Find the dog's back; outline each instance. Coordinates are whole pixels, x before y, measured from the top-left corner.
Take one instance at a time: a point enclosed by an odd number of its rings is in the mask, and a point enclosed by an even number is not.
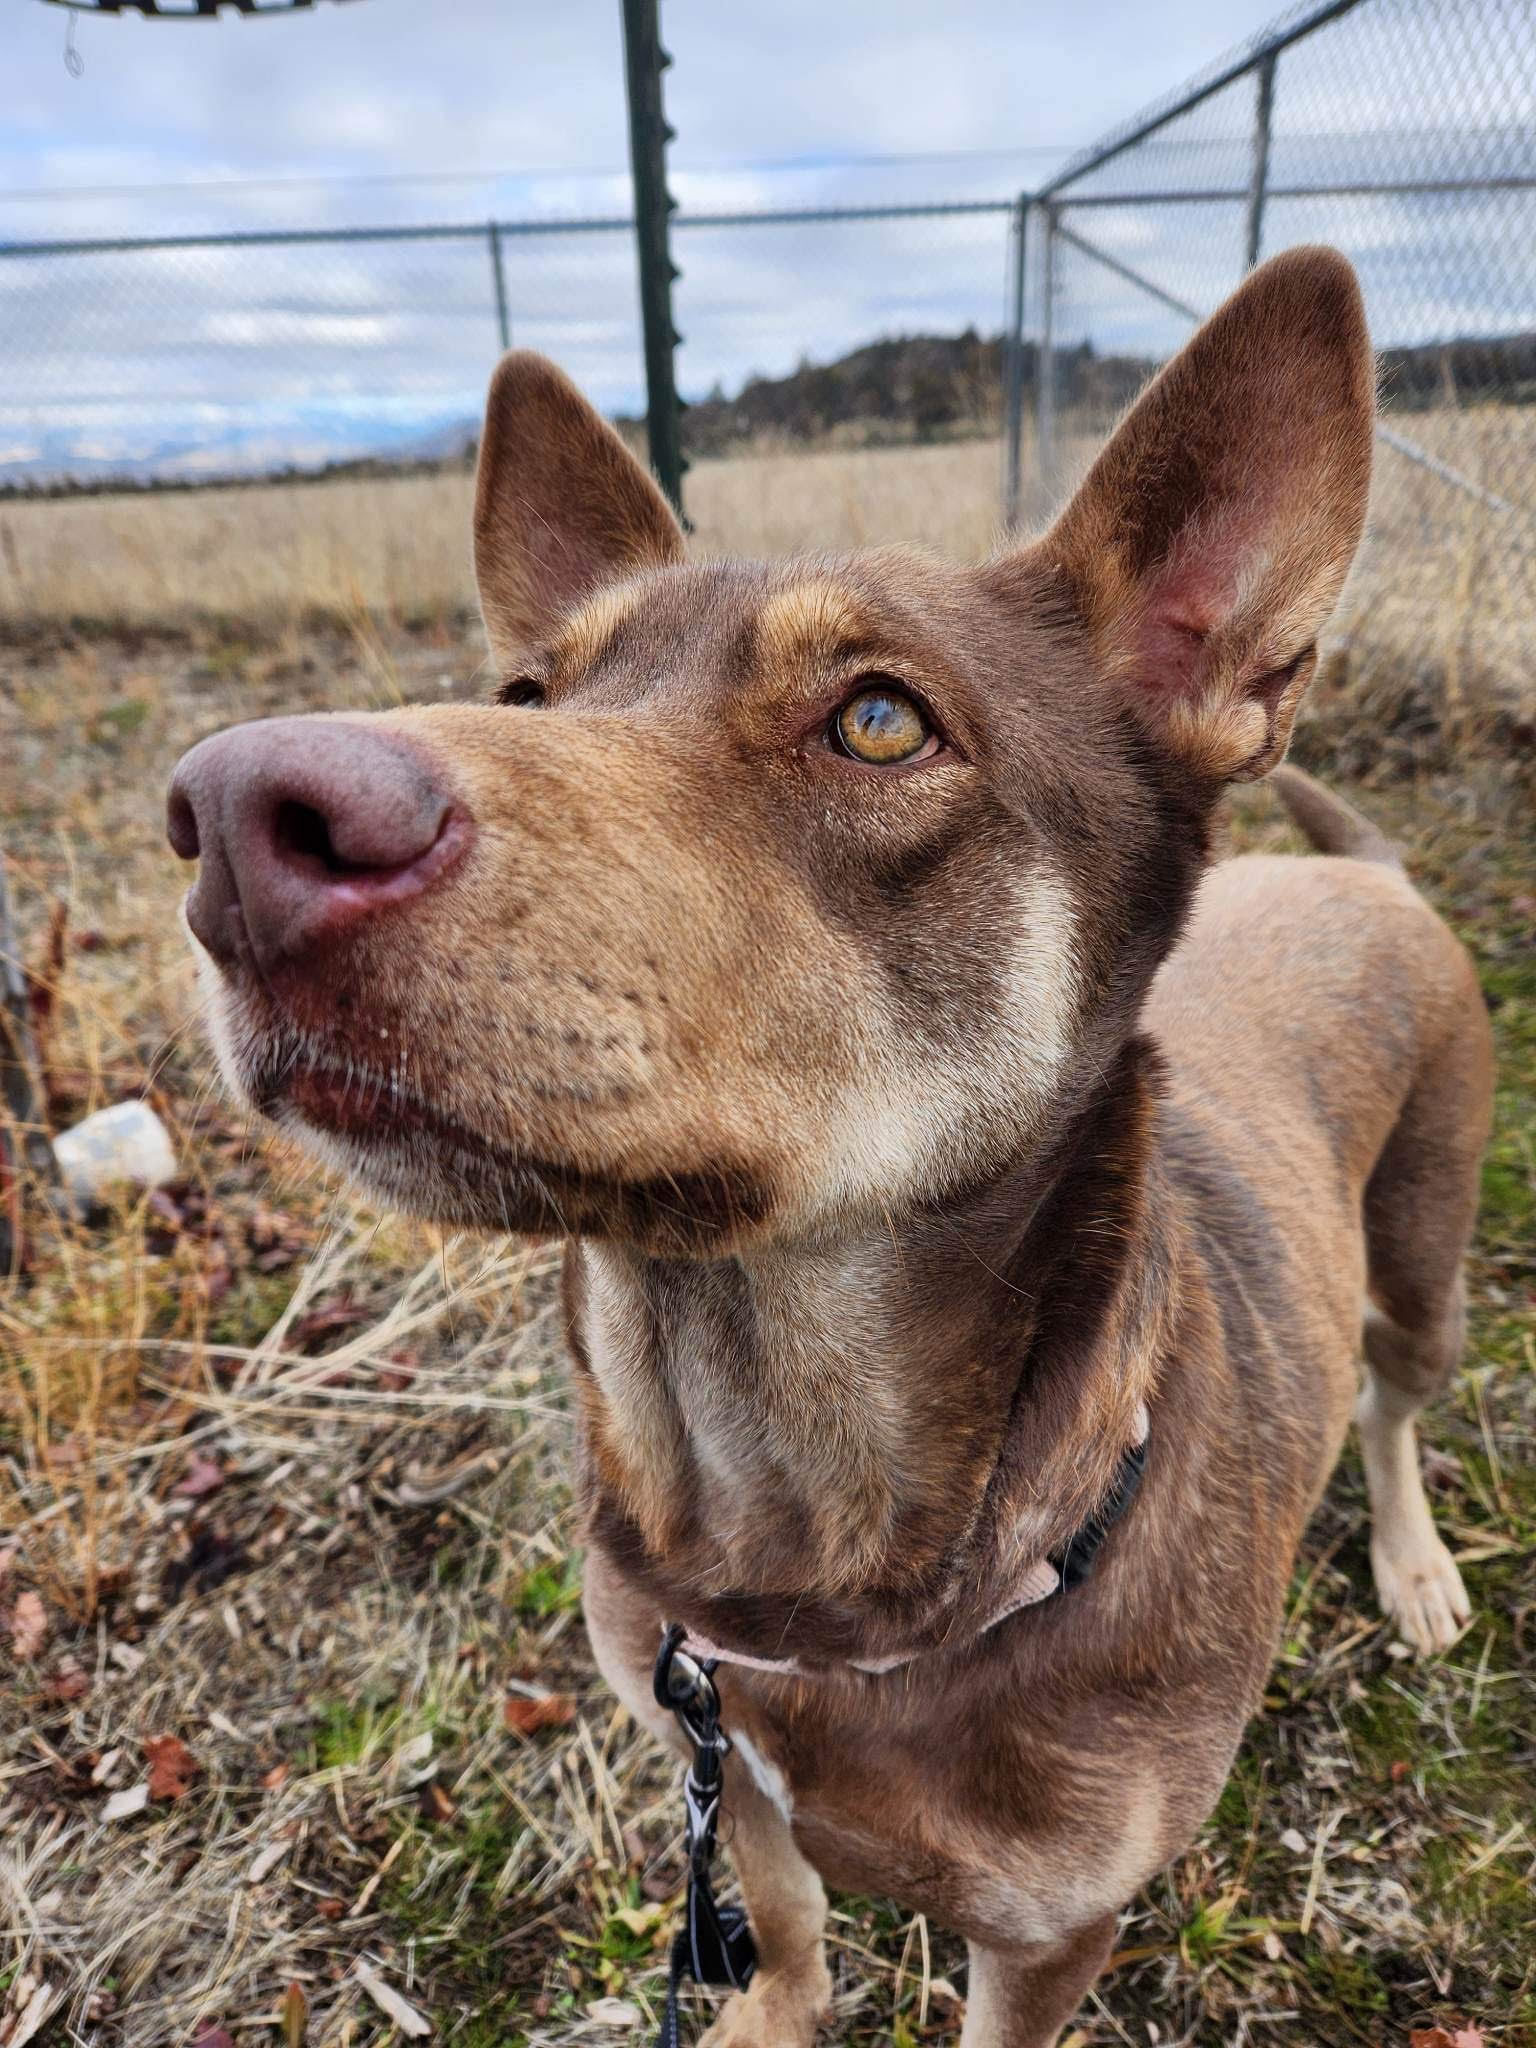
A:
[[[1282,1272],[1267,1275],[1298,1317],[1326,1410],[1307,1506],[1321,1492],[1356,1403],[1362,1314],[1370,1373],[1360,1412],[1364,1454],[1376,1512],[1375,1564],[1384,1602],[1412,1641],[1440,1646],[1467,1612],[1454,1566],[1430,1528],[1411,1454],[1410,1407],[1439,1390],[1459,1359],[1462,1336],[1461,1260],[1477,1204],[1480,1160],[1491,1120],[1493,1041],[1475,970],[1464,947],[1415,890],[1386,837],[1343,801],[1295,769],[1281,769],[1273,782],[1292,817],[1326,859],[1247,855],[1215,867],[1202,882],[1187,932],[1154,981],[1145,1017],[1166,1058],[1171,1110],[1197,1123],[1260,1194]]]

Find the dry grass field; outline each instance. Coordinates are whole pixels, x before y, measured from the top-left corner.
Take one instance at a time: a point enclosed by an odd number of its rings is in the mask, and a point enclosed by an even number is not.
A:
[[[461,624],[473,614],[473,588],[465,537],[473,484],[465,471],[384,479],[354,479],[167,494],[0,501],[0,624],[70,624],[85,632],[140,626],[221,627],[300,636],[317,622],[351,626]],[[1527,510],[1494,511],[1388,447],[1380,448],[1369,534],[1336,623],[1334,676],[1351,704],[1367,693],[1373,724],[1390,750],[1405,737],[1414,760],[1432,729],[1455,739],[1536,728],[1536,517]],[[685,481],[696,552],[758,555],[916,541],[963,560],[981,557],[999,538],[1000,444],[971,441],[916,447],[748,455],[697,463]],[[1527,506],[1536,469],[1536,406],[1416,414],[1396,424],[1430,455],[1513,508]],[[1068,420],[1058,448],[1063,479],[1081,474],[1097,445],[1096,423]]]
[[[569,1432],[551,1248],[454,1240],[367,1210],[226,1107],[200,1041],[175,906],[184,880],[160,844],[160,789],[182,746],[236,717],[481,690],[482,642],[466,615],[465,478],[0,506],[0,812],[26,957],[37,981],[53,1121],[143,1092],[174,1130],[183,1168],[173,1187],[79,1228],[36,1222],[22,1271],[0,1285],[0,2047],[367,2048],[418,2037],[463,2048],[645,2041],[654,2025],[680,1876],[674,1775],[603,1692],[584,1645],[567,1477]],[[1473,1334],[1465,1376],[1425,1429],[1428,1479],[1474,1598],[1474,1621],[1447,1657],[1415,1665],[1375,1614],[1357,1465],[1346,1459],[1309,1536],[1267,1702],[1211,1825],[1127,1913],[1114,1963],[1068,2038],[1094,2046],[1532,2048],[1536,2041],[1536,1314],[1536,860],[1526,736],[1536,607],[1505,596],[1484,525],[1429,538],[1405,488],[1384,503],[1300,749],[1402,839],[1416,877],[1476,952],[1499,1040],[1502,1087],[1472,1278]],[[700,548],[772,550],[912,536],[968,553],[988,542],[997,451],[981,446],[701,465],[690,480]],[[837,2044],[950,2041],[964,1955],[946,1936],[874,1899],[839,1898],[833,1925]],[[1233,810],[1236,843],[1288,844],[1262,792]]]

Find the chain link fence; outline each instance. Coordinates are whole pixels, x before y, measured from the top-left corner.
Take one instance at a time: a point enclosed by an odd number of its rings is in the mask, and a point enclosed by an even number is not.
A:
[[[199,481],[376,457],[385,461],[433,460],[460,449],[475,435],[489,369],[510,343],[548,352],[610,414],[641,415],[644,391],[632,222],[616,216],[360,230],[308,230],[0,244],[0,482]],[[907,405],[906,430],[1000,432],[1000,347],[1010,202],[981,202],[683,215],[676,222],[681,388],[702,399],[792,371],[812,350],[823,363],[881,337],[976,332],[990,337],[984,377],[956,399]],[[817,430],[811,418],[782,421],[785,439]],[[718,441],[730,423],[710,413],[699,427]]]
[[[1350,256],[1360,275],[1379,355],[1382,405],[1371,526],[1341,617],[1340,662],[1374,685],[1388,720],[1408,728],[1466,711],[1529,725],[1536,677],[1536,17],[1528,0],[1338,0],[1291,12],[1250,48],[1080,155],[1024,210],[1006,491],[1010,513],[1029,522],[1048,515],[1081,476],[1125,402],[1259,258],[1300,242],[1330,242]]]

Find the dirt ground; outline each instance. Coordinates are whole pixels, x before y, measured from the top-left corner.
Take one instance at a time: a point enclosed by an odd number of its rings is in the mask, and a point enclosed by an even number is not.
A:
[[[0,649],[0,814],[59,1125],[124,1094],[148,1093],[176,1135],[182,1176],[161,1194],[82,1228],[34,1227],[23,1270],[0,1287],[0,2048],[69,2042],[124,2048],[433,2041],[470,2048],[645,2040],[654,2026],[680,1878],[674,1774],[609,1699],[589,1663],[566,1478],[569,1431],[551,1248],[452,1240],[367,1210],[225,1107],[202,1050],[175,908],[183,880],[160,843],[160,788],[181,746],[237,716],[481,689],[479,635],[449,610],[406,628],[358,608],[349,624],[155,630],[36,624]],[[1298,750],[1402,840],[1415,877],[1476,952],[1499,1043],[1502,1086],[1472,1278],[1473,1342],[1456,1393],[1425,1419],[1426,1474],[1474,1600],[1474,1621],[1444,1659],[1415,1664],[1375,1613],[1358,1465],[1347,1456],[1309,1535],[1268,1697],[1217,1812],[1193,1848],[1139,1897],[1070,2042],[1456,2047],[1536,2045],[1536,1460],[1536,831],[1525,772],[1508,752],[1460,759],[1453,726],[1380,725],[1346,667],[1335,670]],[[952,1938],[873,1899],[838,1898],[832,1927],[838,2044],[951,2040],[964,1955]],[[1289,844],[1261,792],[1235,813],[1236,843]]]

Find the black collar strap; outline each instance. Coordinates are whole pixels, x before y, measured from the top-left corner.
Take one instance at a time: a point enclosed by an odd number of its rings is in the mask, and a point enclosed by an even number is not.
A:
[[[1140,1488],[1145,1471],[1149,1439],[1145,1437],[1126,1451],[1119,1462],[1109,1492],[1099,1510],[1082,1524],[1061,1551],[1049,1560],[1059,1574],[1061,1592],[1069,1591],[1084,1582],[1092,1573],[1102,1544],[1130,1507]]]

